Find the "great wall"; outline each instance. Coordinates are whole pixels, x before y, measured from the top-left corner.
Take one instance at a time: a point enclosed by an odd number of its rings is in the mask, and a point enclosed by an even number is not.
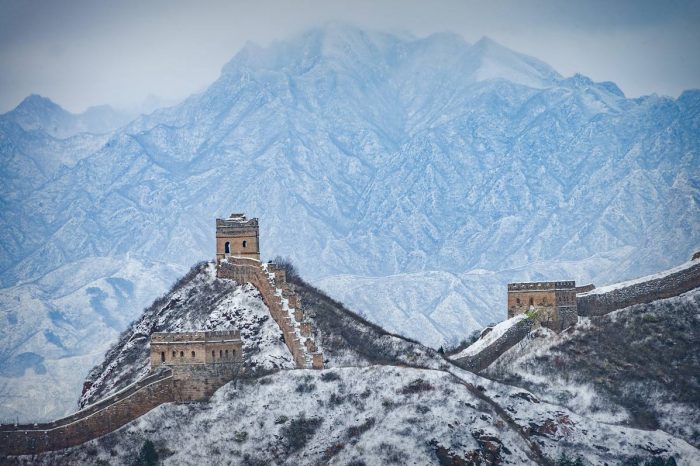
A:
[[[113,394],[94,403],[67,417],[48,423],[0,426],[0,456],[34,454],[75,446],[110,433],[164,403],[208,400],[219,387],[246,373],[239,332],[231,331],[200,332],[152,334],[151,339],[151,374]],[[689,263],[659,275],[623,283],[609,289],[596,289],[591,285],[576,287],[574,281],[509,284],[508,316],[524,315],[477,352],[464,357],[452,356],[454,363],[475,372],[481,371],[525,337],[534,326],[542,325],[558,332],[565,330],[576,322],[578,316],[595,317],[629,306],[677,295],[700,286],[700,254],[696,254]],[[248,220],[241,214],[233,214],[227,219],[217,219],[217,278],[252,284],[259,292],[272,317],[281,330],[284,341],[298,369],[323,369],[324,361],[322,352],[315,342],[312,319],[303,308],[293,286],[287,282],[285,269],[275,264],[260,262],[257,218]]]
[[[576,288],[574,282],[553,282],[509,284],[508,317],[528,313],[526,318],[515,322],[476,353],[463,355],[466,350],[449,357],[458,365],[473,372],[479,372],[487,367],[506,351],[514,346],[527,336],[534,327],[542,326],[558,332],[565,330],[576,321],[578,317],[597,317],[637,304],[644,304],[661,299],[677,296],[700,286],[700,253],[696,253],[688,263],[662,273],[597,289],[591,285]],[[572,320],[566,305],[566,312],[557,317],[555,290],[575,291],[575,313]],[[481,338],[485,338],[487,334],[483,333]],[[541,304],[545,296],[545,305]]]

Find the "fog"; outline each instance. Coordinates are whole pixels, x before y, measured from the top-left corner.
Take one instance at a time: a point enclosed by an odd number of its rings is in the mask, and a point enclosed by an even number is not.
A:
[[[700,2],[676,1],[604,1],[570,2],[554,0],[478,2],[470,1],[282,1],[258,0],[254,2],[178,1],[12,1],[0,0],[0,113],[9,110],[31,93],[45,95],[75,113],[87,107],[107,103],[123,109],[138,109],[150,95],[151,102],[173,102],[208,86],[218,75],[222,67],[248,40],[263,45],[328,21],[339,21],[365,28],[424,36],[434,32],[450,31],[460,34],[471,43],[485,35],[511,48],[543,60],[567,77],[579,71],[597,81],[612,80],[630,97],[654,93],[676,96],[683,90],[700,86]]]

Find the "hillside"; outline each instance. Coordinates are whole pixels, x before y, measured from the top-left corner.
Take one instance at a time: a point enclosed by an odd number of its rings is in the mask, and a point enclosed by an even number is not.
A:
[[[679,297],[661,300],[645,305],[637,305],[582,323],[570,334],[555,335],[545,329],[540,329],[504,354],[483,373],[488,377],[528,389],[538,396],[576,411],[609,422],[621,423],[643,429],[660,429],[685,439],[696,446],[700,445],[700,378],[700,358],[696,350],[700,344],[698,321],[700,317],[700,290],[695,290]]]
[[[314,336],[326,356],[325,370],[289,370],[291,358],[280,338],[280,333],[255,287],[215,277],[213,264],[203,263],[192,268],[164,297],[156,301],[107,354],[105,361],[91,372],[92,387],[82,399],[91,402],[145,376],[148,335],[154,331],[240,328],[248,374],[223,386],[209,402],[162,405],[113,433],[74,448],[30,457],[6,458],[7,464],[132,464],[147,439],[165,464],[199,464],[202,458],[246,464],[471,464],[552,464],[564,458],[580,458],[588,464],[616,463],[639,464],[652,460],[690,465],[700,461],[700,451],[666,432],[634,428],[565,406],[532,392],[484,378],[458,368],[429,348],[389,333],[368,322],[298,278],[292,277],[292,284],[314,326]]]
[[[700,378],[700,358],[696,350],[700,344],[700,288],[694,288],[678,296],[652,300],[649,296],[667,296],[684,281],[677,278],[684,273],[686,286],[691,286],[700,267],[699,261],[692,261],[668,271],[631,281],[599,288],[578,296],[587,302],[593,297],[608,306],[632,301],[640,303],[598,316],[580,318],[573,330],[558,335],[546,329],[538,329],[504,353],[481,374],[499,381],[528,389],[541,398],[567,407],[581,414],[608,422],[620,423],[643,429],[660,429],[686,440],[696,446],[700,445]]]
[[[214,264],[205,262],[195,266],[173,286],[167,294],[157,300],[122,334],[117,342],[107,353],[103,362],[92,369],[87,379],[91,382],[91,388],[81,396],[81,405],[90,404],[133,383],[146,375],[149,369],[149,337],[153,332],[240,329],[244,343],[243,348],[247,371],[251,374],[266,373],[273,370],[295,368],[291,355],[281,339],[282,333],[270,315],[257,290],[250,284],[241,285],[229,280],[216,278]],[[364,366],[373,364],[412,365],[432,367],[444,366],[436,352],[419,344],[393,335],[359,317],[311,286],[298,279],[292,285],[302,300],[304,308],[309,311],[317,327],[316,341],[324,350],[326,367],[351,366]]]

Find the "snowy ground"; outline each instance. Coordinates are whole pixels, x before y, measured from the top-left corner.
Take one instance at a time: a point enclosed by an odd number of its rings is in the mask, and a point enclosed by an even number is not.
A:
[[[602,465],[637,456],[648,460],[653,450],[663,457],[673,456],[679,465],[697,464],[700,459],[698,450],[661,432],[642,431],[599,423],[579,416],[563,408],[545,403],[523,390],[498,384],[458,369],[451,372],[386,366],[372,366],[361,368],[339,368],[320,371],[303,370],[283,371],[259,379],[227,384],[209,402],[184,405],[163,405],[116,432],[76,448],[31,459],[36,464],[130,464],[146,439],[152,441],[165,464],[196,465],[206,458],[208,463],[231,464],[408,464],[438,464],[447,459],[486,464],[536,464],[537,450],[549,458],[558,459],[564,452],[570,457],[582,456],[589,464]],[[465,382],[479,388],[469,388]]]

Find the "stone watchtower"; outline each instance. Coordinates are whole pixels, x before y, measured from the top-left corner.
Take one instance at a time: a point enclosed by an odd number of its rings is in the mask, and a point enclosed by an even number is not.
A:
[[[260,261],[259,236],[258,218],[247,219],[245,215],[241,213],[232,213],[228,219],[216,219],[216,259],[220,260],[230,256],[235,257],[244,257]]]
[[[508,319],[516,315],[531,312],[542,325],[558,332],[577,322],[577,315],[576,287],[574,281],[558,281],[554,282],[542,282],[512,283],[508,284]]]

